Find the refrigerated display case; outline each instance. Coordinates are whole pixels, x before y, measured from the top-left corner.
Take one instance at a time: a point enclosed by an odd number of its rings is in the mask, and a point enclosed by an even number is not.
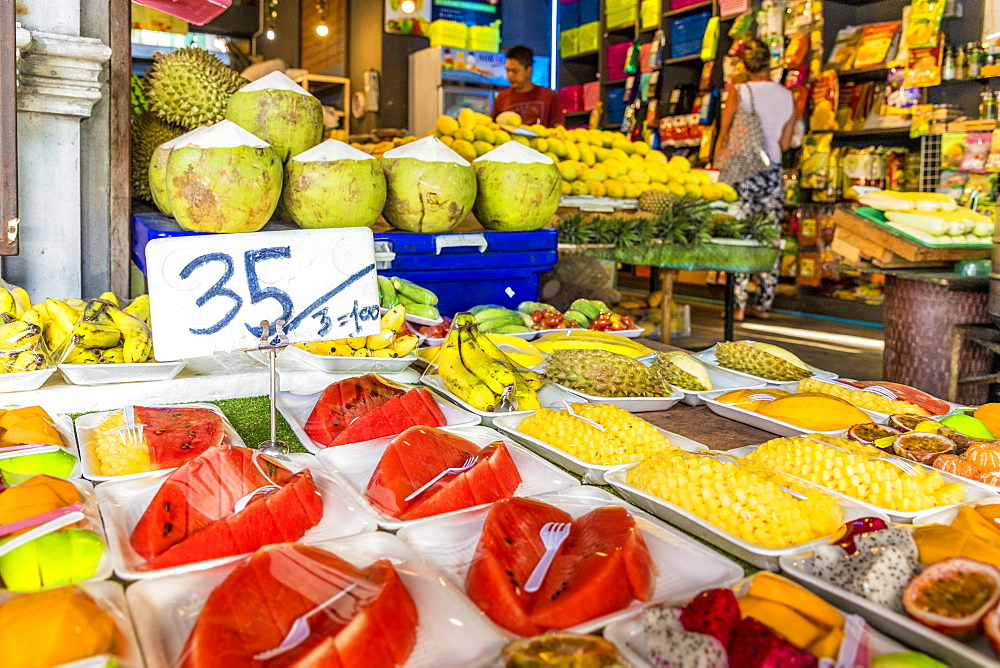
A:
[[[505,55],[501,53],[484,52],[452,47],[433,47],[410,54],[409,113],[409,132],[420,137],[434,130],[437,117],[443,114],[455,116],[462,108],[469,107],[479,112],[490,114],[495,93],[508,85],[505,72]]]

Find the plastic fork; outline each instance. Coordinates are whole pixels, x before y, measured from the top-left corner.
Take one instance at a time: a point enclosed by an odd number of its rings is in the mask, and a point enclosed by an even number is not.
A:
[[[18,536],[14,537],[0,545],[0,558],[17,548],[43,536],[80,521],[84,519],[83,507],[78,504],[72,504],[48,513],[25,519],[36,523],[40,519],[46,519],[45,523],[35,527]],[[18,525],[8,532],[18,531],[25,528],[18,522],[0,526],[8,530],[11,526]]]
[[[585,422],[602,432],[607,430],[600,423],[580,415],[574,411],[571,403],[565,400],[561,400],[552,403],[547,407],[550,409],[564,409],[570,416]]]
[[[918,468],[912,464],[901,459],[888,457],[876,456],[878,457],[870,457],[869,460],[883,461],[895,465],[909,475],[914,476],[919,474]],[[854,455],[863,456],[845,449],[832,443],[806,435],[805,438],[817,442],[844,453]]]
[[[243,510],[255,496],[266,493],[273,490],[275,491],[280,490],[280,487],[276,485],[265,485],[254,490],[237,501],[234,505],[234,514]]]
[[[539,589],[559,549],[568,536],[571,530],[571,524],[549,522],[542,526],[538,534],[545,548],[545,552],[531,573],[524,587],[524,591],[531,593]]]
[[[404,501],[409,501],[419,495],[448,474],[457,474],[465,471],[473,467],[479,459],[475,455],[466,459],[462,465],[445,469],[439,473],[426,483],[408,496],[404,498]]]
[[[123,413],[125,421],[125,426],[119,429],[119,434],[125,447],[134,447],[142,445],[144,441],[143,434],[144,424],[135,424],[134,406],[130,405],[123,406]]]
[[[354,589],[360,584],[356,581],[346,587],[328,599],[297,618],[295,620],[281,643],[276,647],[254,655],[254,660],[261,661],[267,661],[296,647],[308,638],[311,632],[308,621],[311,616],[325,609]]]
[[[840,386],[848,389],[874,393],[891,400],[898,400],[898,395],[891,390],[882,386],[876,385],[865,388],[859,388],[844,382],[836,380],[824,380],[823,382]]]
[[[29,455],[42,454],[60,451],[63,447],[53,444],[26,444],[24,445],[8,446],[0,448],[0,459],[5,459],[19,457]]]
[[[737,459],[733,456],[715,452],[700,451],[697,454],[714,458],[720,461],[728,461],[734,464],[738,464]],[[806,500],[809,498],[805,494],[784,486],[780,486],[781,489],[799,500]]]

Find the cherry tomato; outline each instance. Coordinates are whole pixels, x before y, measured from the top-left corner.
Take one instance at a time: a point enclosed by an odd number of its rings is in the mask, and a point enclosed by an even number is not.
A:
[[[610,327],[611,331],[622,331],[628,328],[622,323],[620,322],[616,323],[612,323]]]
[[[541,322],[544,316],[545,312],[540,310],[537,310],[532,313],[532,321],[536,323]]]
[[[635,329],[635,324],[633,319],[629,316],[624,316],[622,319],[622,323],[626,325],[628,329]]]

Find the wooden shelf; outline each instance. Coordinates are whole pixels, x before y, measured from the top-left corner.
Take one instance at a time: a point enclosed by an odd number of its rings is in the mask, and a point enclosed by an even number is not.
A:
[[[674,9],[663,12],[663,17],[671,17],[706,9],[712,10],[714,0],[704,0],[704,1],[678,9]]]
[[[944,86],[960,84],[969,84],[973,83],[986,84],[997,81],[1000,81],[1000,76],[993,76],[989,77],[982,77],[948,80],[942,80],[939,85],[944,85]]]
[[[606,81],[606,85],[615,85],[622,84],[626,82],[628,78],[628,76],[625,77]]]
[[[700,52],[689,56],[667,59],[662,62],[663,66],[672,65],[678,65],[696,62],[700,64],[701,62]]]
[[[571,56],[565,56],[560,58],[561,62],[581,60],[586,60],[594,58],[599,55],[599,50],[594,50],[586,52],[575,54]]]
[[[888,69],[883,65],[877,65],[875,66],[848,70],[838,73],[838,76],[843,79],[850,79],[873,80],[886,79],[888,75]]]
[[[866,129],[847,131],[834,131],[834,138],[845,137],[871,137],[888,135],[895,137],[902,135],[909,136],[910,127],[903,127],[901,128],[886,128]]]

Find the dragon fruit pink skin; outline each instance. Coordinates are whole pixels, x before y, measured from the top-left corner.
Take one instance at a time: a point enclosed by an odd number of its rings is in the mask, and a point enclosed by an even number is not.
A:
[[[742,620],[735,628],[728,649],[730,659],[729,668],[816,668],[818,663],[815,657],[797,648],[774,633],[770,628],[750,616]]]
[[[742,618],[738,602],[732,590],[719,588],[702,592],[686,605],[681,611],[680,620],[686,630],[714,636],[723,646],[728,646],[733,630]]]
[[[653,665],[657,668],[728,668],[729,664],[727,653],[723,645],[713,636],[685,630],[681,622],[681,609],[664,606],[658,606],[645,609],[643,616],[643,623],[646,642],[646,654]]]
[[[843,548],[846,552],[851,553],[855,552],[855,537],[873,532],[881,531],[887,528],[885,521],[880,518],[874,517],[864,517],[845,523],[846,534],[835,543]]]

